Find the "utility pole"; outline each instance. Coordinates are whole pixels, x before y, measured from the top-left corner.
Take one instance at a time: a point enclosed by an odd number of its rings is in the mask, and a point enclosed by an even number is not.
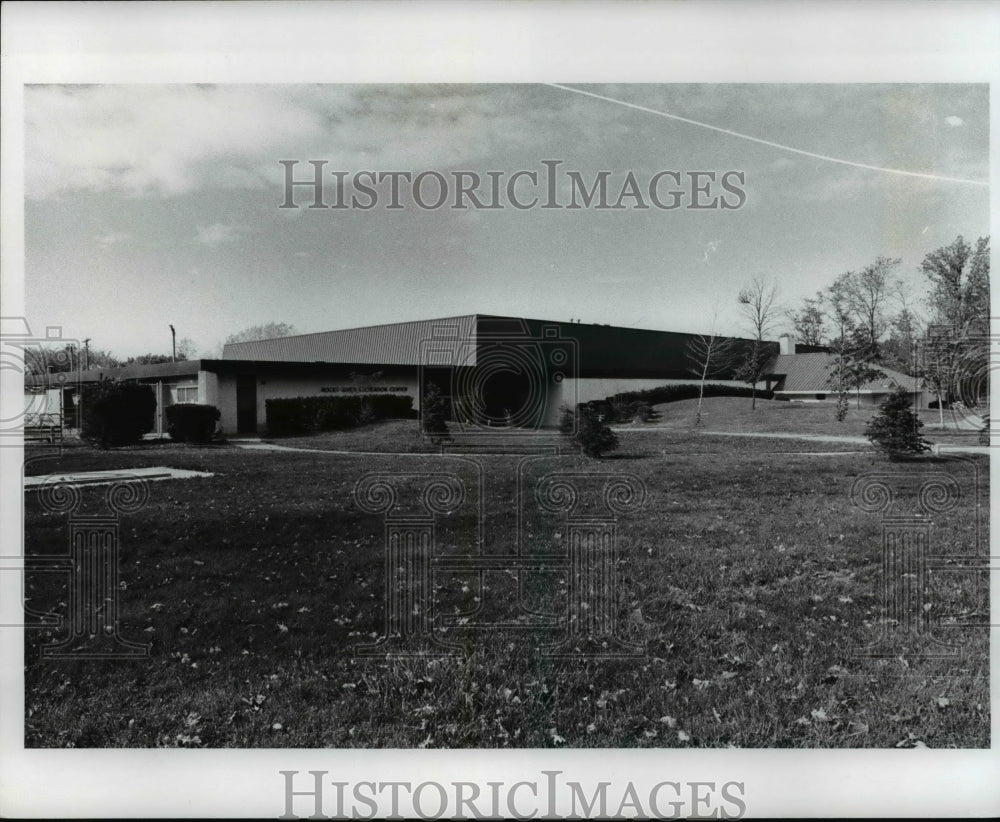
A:
[[[89,343],[92,338],[87,338],[83,340],[85,348],[85,361],[84,370],[89,370]]]
[[[169,326],[171,330],[172,336],[172,362],[176,362],[176,334],[174,326],[171,323]]]

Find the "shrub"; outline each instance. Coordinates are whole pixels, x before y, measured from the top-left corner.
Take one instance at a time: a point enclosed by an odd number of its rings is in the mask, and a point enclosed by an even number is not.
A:
[[[564,435],[570,435],[576,432],[576,416],[573,410],[564,403],[560,406],[559,413],[560,413],[558,427],[559,432]]]
[[[578,405],[576,415],[576,431],[564,431],[561,420],[560,429],[587,457],[598,458],[607,452],[615,449],[618,445],[618,438],[608,425],[606,416],[597,408],[587,405]]]
[[[880,404],[879,413],[869,421],[866,427],[865,434],[877,449],[893,459],[908,455],[916,455],[930,450],[930,443],[922,437],[921,431],[923,424],[912,411],[910,393],[904,388],[897,388]]]
[[[439,387],[433,383],[429,383],[424,390],[421,407],[421,428],[424,434],[428,435],[432,441],[439,444],[451,439],[448,424],[450,416],[450,409]]]
[[[982,445],[990,445],[990,419],[988,414],[983,417],[983,426],[978,433],[978,442]]]
[[[205,443],[210,442],[214,435],[217,423],[221,416],[219,409],[214,406],[191,403],[180,403],[167,407],[166,414],[168,425],[168,432],[173,440],[180,442]]]
[[[104,448],[131,444],[141,441],[144,434],[152,431],[155,422],[156,400],[151,386],[105,379],[97,383],[83,386],[81,393],[81,438]]]
[[[686,384],[666,385],[639,391],[621,393],[608,398],[607,402],[614,404],[639,402],[651,405],[699,398],[700,388],[699,384]],[[752,397],[753,393],[751,388],[739,386],[730,386],[713,383],[704,385],[704,397],[726,396],[731,397]],[[758,389],[755,396],[760,399],[774,399],[774,392]]]
[[[303,397],[293,398],[268,399],[265,404],[268,433],[275,436],[308,435],[326,431],[349,429],[380,420],[394,418],[413,418],[414,414],[412,397],[388,394],[373,394],[369,395]]]

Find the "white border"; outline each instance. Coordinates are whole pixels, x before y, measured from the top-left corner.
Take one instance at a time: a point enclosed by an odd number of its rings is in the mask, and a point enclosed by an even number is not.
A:
[[[591,82],[996,82],[1000,71],[1000,7],[996,2],[764,3],[439,3],[342,3],[4,4],[2,35],[2,314],[23,315],[23,83],[205,82]],[[283,786],[277,770],[327,770],[344,780],[383,779],[534,779],[543,769],[562,768],[566,779],[745,781],[749,815],[979,816],[1000,814],[1000,765],[996,751],[615,751],[429,751],[23,751],[23,658],[20,631],[0,631],[0,812],[5,816],[275,816],[283,812]],[[19,452],[0,448],[0,507],[4,555],[20,540]],[[991,183],[998,192],[997,134],[998,85],[992,86]],[[998,735],[996,676],[1000,647],[993,632],[992,738]],[[0,574],[0,597],[18,596],[16,574]],[[5,380],[2,402],[21,401],[19,388]],[[997,574],[993,577],[993,614],[998,614]]]

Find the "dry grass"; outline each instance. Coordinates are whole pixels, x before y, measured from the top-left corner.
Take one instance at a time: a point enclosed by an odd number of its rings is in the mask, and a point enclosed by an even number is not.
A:
[[[29,473],[162,464],[214,472],[214,478],[153,483],[148,507],[122,520],[122,635],[152,643],[152,656],[138,661],[43,661],[38,646],[55,636],[45,628],[26,632],[26,744],[30,746],[497,747],[589,746],[890,747],[894,746],[981,747],[989,745],[988,659],[985,629],[948,632],[961,646],[959,657],[948,662],[909,657],[867,662],[851,656],[880,632],[879,518],[853,507],[847,494],[856,475],[888,468],[868,454],[774,454],[774,443],[657,432],[628,440],[619,458],[594,464],[577,457],[543,457],[530,465],[529,481],[552,469],[635,473],[651,495],[645,512],[620,519],[621,632],[646,648],[638,660],[551,659],[539,649],[563,634],[554,629],[510,630],[475,628],[476,623],[518,618],[521,603],[556,615],[565,604],[566,572],[532,573],[520,600],[510,572],[436,574],[435,593],[439,614],[459,614],[481,605],[479,615],[446,634],[467,650],[457,658],[355,659],[353,648],[378,637],[384,628],[383,520],[359,511],[349,499],[355,480],[370,471],[456,471],[470,486],[469,505],[438,521],[438,544],[448,550],[476,550],[475,479],[469,462],[427,457],[363,457],[156,445],[110,452],[74,449],[61,458],[30,465]],[[987,497],[985,458],[968,461],[920,461],[890,466],[896,472],[952,471],[965,492],[958,508],[935,519],[933,550],[961,555],[979,550],[971,531]],[[508,550],[516,506],[510,457],[482,461],[487,493],[483,551]],[[935,582],[936,607],[947,614],[984,614],[988,604],[982,579],[947,575]],[[26,496],[27,549],[47,553],[65,551],[66,517],[47,513]],[[524,525],[530,551],[559,551],[563,524],[529,504]],[[64,612],[67,581],[58,574],[34,573],[26,579],[32,607]],[[83,491],[86,509],[99,510],[101,488]]]

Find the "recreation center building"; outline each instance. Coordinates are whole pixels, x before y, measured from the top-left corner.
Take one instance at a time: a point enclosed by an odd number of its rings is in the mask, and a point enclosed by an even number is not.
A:
[[[201,403],[219,407],[221,432],[231,435],[266,434],[266,402],[271,398],[386,393],[413,397],[413,408],[419,411],[423,389],[433,383],[451,403],[455,413],[480,425],[542,426],[556,424],[560,406],[605,399],[624,392],[698,381],[690,347],[697,335],[673,332],[479,314],[397,323],[227,344],[221,358],[87,370],[66,376],[64,386],[113,378],[152,385],[157,401],[156,432],[166,431],[165,408],[174,403]],[[832,355],[820,346],[799,346],[788,336],[763,344],[770,363],[759,386],[796,399],[812,401],[834,399],[828,380]],[[37,411],[40,399],[50,413],[62,409],[64,387],[53,386],[52,374],[25,377],[28,406]],[[896,371],[860,389],[865,404],[875,404],[898,384],[915,391],[914,379]],[[740,386],[729,365],[713,372],[710,382]],[[733,338],[734,361],[753,344],[751,340]],[[922,395],[917,398],[918,407],[925,407]]]

